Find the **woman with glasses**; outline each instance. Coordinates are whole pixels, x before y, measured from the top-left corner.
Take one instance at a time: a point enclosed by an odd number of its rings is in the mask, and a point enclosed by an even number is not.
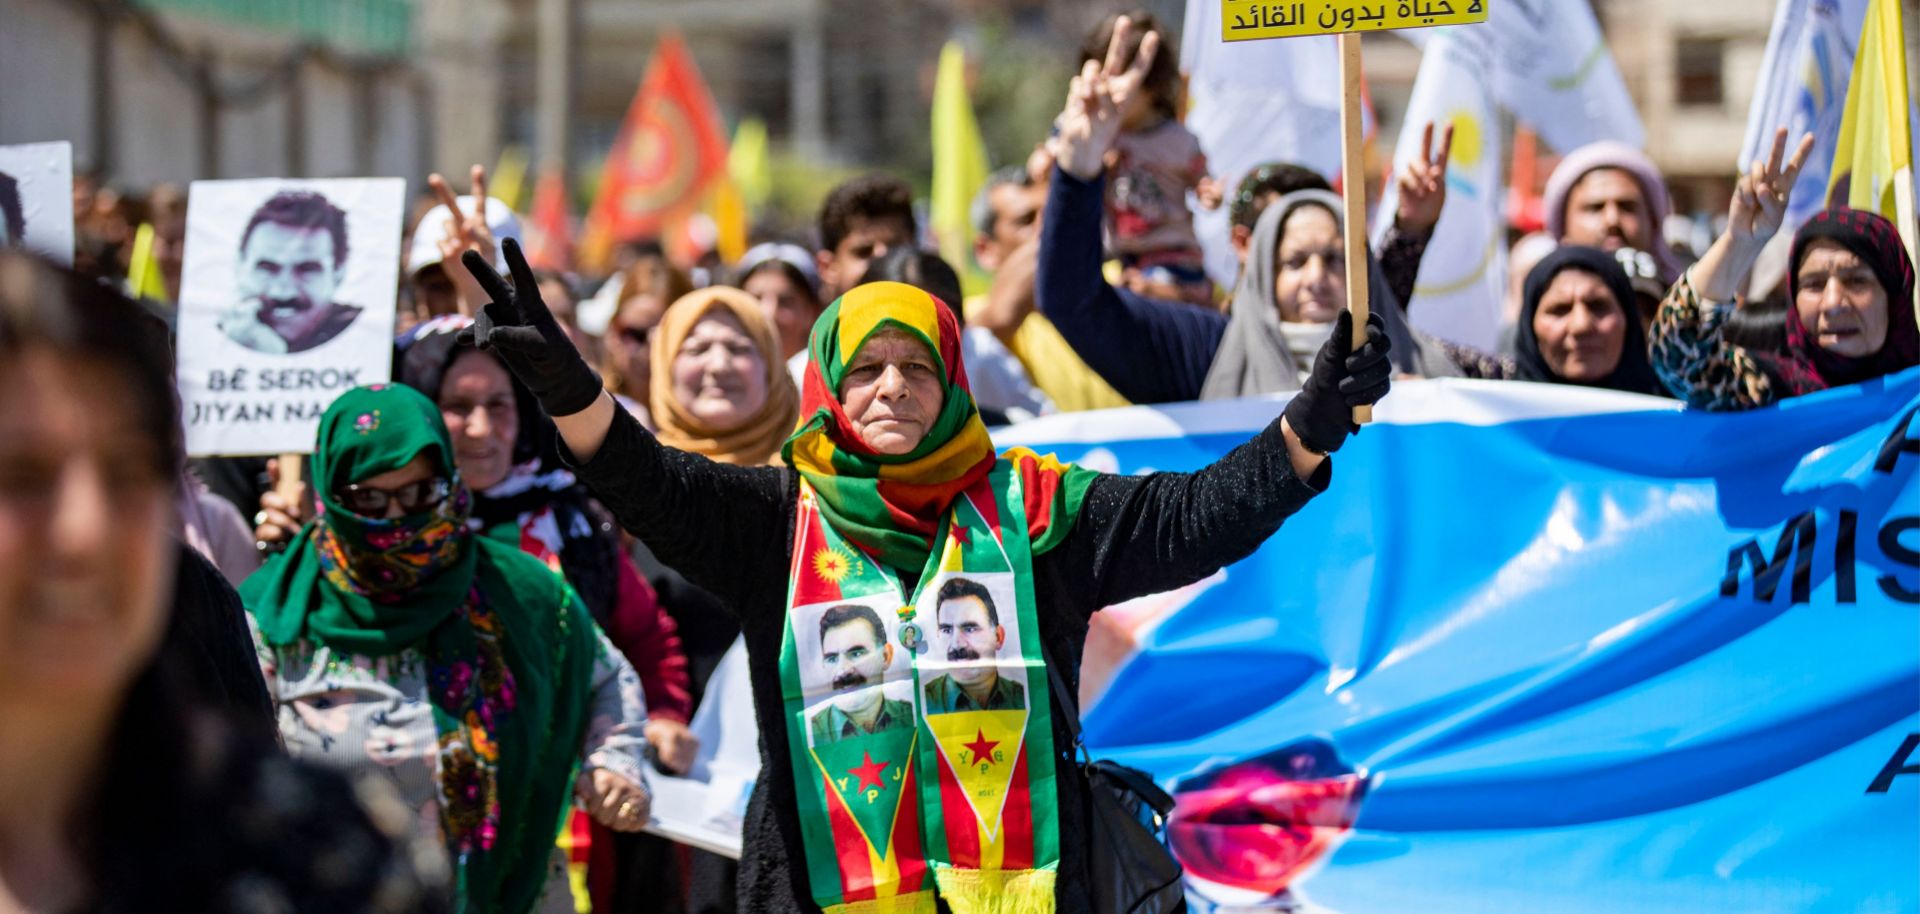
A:
[[[453,862],[460,909],[507,912],[573,910],[555,840],[565,805],[575,796],[595,819],[617,830],[637,831],[648,819],[649,799],[642,775],[644,710],[639,679],[607,641],[566,579],[513,544],[473,533],[468,522],[474,499],[455,465],[452,442],[436,403],[404,385],[377,385],[348,391],[321,418],[312,466],[317,518],[242,588],[284,741],[293,755],[336,767],[385,775],[424,822],[436,828]]]
[[[618,305],[605,331],[600,372],[606,389],[648,428],[653,427],[647,405],[650,400],[652,378],[651,335],[669,305],[695,289],[690,279],[658,253],[650,253],[640,257],[620,275],[622,286]]]

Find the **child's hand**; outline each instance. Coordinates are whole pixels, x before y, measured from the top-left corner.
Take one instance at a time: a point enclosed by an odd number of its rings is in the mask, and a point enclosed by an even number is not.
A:
[[[1205,209],[1209,211],[1217,209],[1223,201],[1224,193],[1222,184],[1210,176],[1202,176],[1195,186],[1195,191],[1198,202]]]
[[[1057,131],[1049,146],[1063,171],[1082,180],[1092,181],[1100,176],[1105,158],[1121,129],[1122,114],[1128,103],[1142,88],[1159,46],[1159,32],[1150,30],[1142,39],[1131,63],[1123,67],[1120,62],[1135,25],[1124,15],[1116,21],[1113,37],[1104,62],[1086,61],[1080,73],[1072,79],[1065,108],[1056,121]]]

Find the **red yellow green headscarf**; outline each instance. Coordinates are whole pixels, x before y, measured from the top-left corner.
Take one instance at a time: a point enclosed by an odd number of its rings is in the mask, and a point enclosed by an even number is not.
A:
[[[987,476],[996,462],[995,452],[970,391],[961,354],[959,323],[948,306],[931,294],[903,283],[882,282],[859,285],[831,304],[814,325],[801,395],[801,424],[783,447],[783,458],[809,482],[817,494],[822,515],[837,532],[896,568],[918,569],[925,562],[943,515],[958,494]],[[945,382],[945,402],[923,442],[907,455],[881,455],[866,445],[838,401],[839,386],[854,355],[875,334],[888,328],[903,331],[929,347]],[[1035,556],[1059,543],[1070,530],[1094,473],[1018,448],[1004,455],[1021,477]]]
[[[785,447],[786,461],[802,474],[780,663],[783,703],[811,895],[828,914],[1050,914],[1055,910],[1060,843],[1051,694],[1032,573],[1032,558],[1059,544],[1072,526],[1094,473],[1019,449],[997,458],[966,383],[957,319],[939,299],[903,283],[858,286],[829,307],[814,327],[803,390],[802,423]],[[879,455],[864,443],[838,401],[838,387],[857,351],[882,330],[899,330],[926,345],[944,382],[944,400],[925,440],[906,456]],[[974,598],[992,614],[999,636],[991,657],[958,658],[962,668],[984,661],[995,672],[985,695],[962,687],[953,656],[935,647],[942,603]],[[826,661],[828,633],[843,631],[866,647],[856,679]]]

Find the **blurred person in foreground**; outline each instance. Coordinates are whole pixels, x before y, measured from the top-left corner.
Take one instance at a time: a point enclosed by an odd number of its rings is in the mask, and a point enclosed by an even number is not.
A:
[[[206,663],[240,632],[241,618],[203,615],[219,604],[194,597],[224,587],[206,564],[175,540],[180,447],[164,325],[103,285],[23,255],[0,253],[0,379],[14,395],[0,405],[0,745],[0,909],[25,911],[390,912],[445,911],[446,870],[436,848],[411,839],[412,819],[383,788],[289,761],[275,747],[270,730],[235,715],[234,683],[209,682]]]

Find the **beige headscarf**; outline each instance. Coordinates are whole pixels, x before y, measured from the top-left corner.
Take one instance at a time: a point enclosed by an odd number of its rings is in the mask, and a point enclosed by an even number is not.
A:
[[[799,395],[780,358],[776,332],[754,297],[739,289],[716,286],[697,290],[677,299],[668,307],[651,337],[652,351],[650,405],[659,440],[668,446],[702,455],[719,462],[738,465],[762,465],[778,462],[780,447],[796,426]],[[673,396],[672,363],[699,319],[715,308],[726,308],[741,323],[761,355],[765,368],[766,400],[748,421],[729,429],[711,428],[695,417]]]

